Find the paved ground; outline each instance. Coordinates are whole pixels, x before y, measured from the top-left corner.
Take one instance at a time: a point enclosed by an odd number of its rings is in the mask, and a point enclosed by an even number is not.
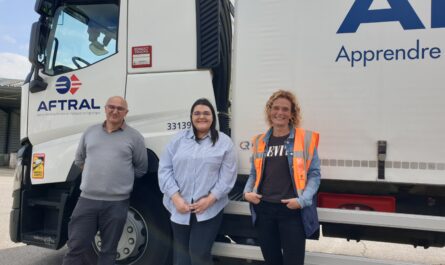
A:
[[[3,265],[61,265],[62,263],[63,256],[66,251],[67,250],[63,249],[57,251],[45,249],[29,246],[23,246],[19,247],[14,247],[0,250],[0,264]]]
[[[314,252],[321,252],[325,253],[358,256],[376,259],[380,259],[419,264],[440,265],[445,265],[445,248],[428,248],[430,249],[417,248],[407,245],[394,244],[364,241],[358,243],[354,242],[348,242],[343,239],[323,238],[318,241],[309,241],[307,249]],[[66,250],[64,249],[56,251],[12,243],[9,238],[9,216],[12,200],[12,196],[13,170],[0,168],[0,265],[59,265]]]
[[[10,241],[9,236],[9,218],[12,202],[13,170],[0,167],[0,249],[2,249],[19,246],[23,246],[23,244],[16,244]],[[2,265],[4,264],[0,263]]]

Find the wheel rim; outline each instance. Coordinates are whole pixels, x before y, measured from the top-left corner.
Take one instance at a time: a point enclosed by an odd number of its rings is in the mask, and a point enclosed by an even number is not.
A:
[[[144,255],[145,251],[147,251],[148,241],[147,235],[148,227],[147,223],[142,214],[132,207],[130,207],[127,215],[127,219],[124,227],[123,232],[118,244],[116,258],[116,262],[119,264],[132,264]],[[98,232],[94,238],[93,247],[96,253],[100,252],[101,246],[101,242],[100,233]]]

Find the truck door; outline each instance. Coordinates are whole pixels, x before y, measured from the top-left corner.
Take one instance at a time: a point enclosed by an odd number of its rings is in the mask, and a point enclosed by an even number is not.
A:
[[[42,53],[40,57],[43,67],[39,72],[47,86],[45,90],[33,93],[29,91],[28,112],[28,130],[27,135],[33,147],[33,155],[38,153],[46,162],[44,175],[39,178],[32,178],[33,184],[65,181],[60,176],[66,177],[72,162],[79,135],[72,137],[74,135],[79,134],[88,126],[103,120],[104,104],[109,97],[116,95],[124,96],[126,81],[126,30],[125,19],[126,4],[123,0],[119,7],[118,1],[83,2],[61,1],[60,6],[55,9],[54,14],[39,18],[46,24],[47,32],[40,32],[42,36],[37,45],[41,45]]]

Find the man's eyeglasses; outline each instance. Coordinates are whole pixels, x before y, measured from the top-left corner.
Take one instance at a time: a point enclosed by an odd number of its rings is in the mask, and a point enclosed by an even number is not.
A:
[[[126,110],[126,108],[121,106],[109,105],[104,106],[108,109],[108,110],[113,111],[117,110],[118,112],[122,112]]]
[[[201,112],[199,111],[195,111],[194,113],[193,111],[193,116],[194,116],[198,117],[202,115],[205,116],[210,116],[213,114],[209,111],[205,111]]]

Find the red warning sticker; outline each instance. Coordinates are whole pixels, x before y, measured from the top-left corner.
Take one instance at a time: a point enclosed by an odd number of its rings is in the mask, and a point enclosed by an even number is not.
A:
[[[136,47],[132,47],[132,68],[137,68],[152,67],[152,46],[138,46]]]

